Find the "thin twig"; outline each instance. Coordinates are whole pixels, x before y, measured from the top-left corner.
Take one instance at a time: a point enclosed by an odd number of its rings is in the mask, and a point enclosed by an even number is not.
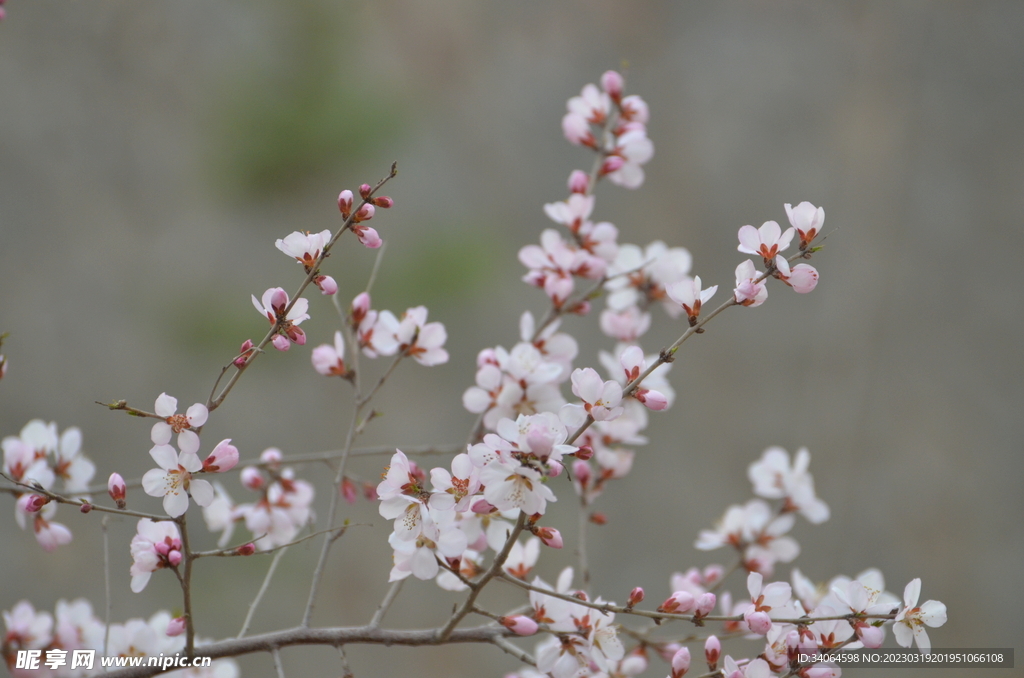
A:
[[[385,596],[385,597],[379,605],[369,624],[370,629],[379,627],[385,615],[401,590],[404,579],[400,579],[392,583]]]
[[[286,678],[283,665],[280,656],[279,648],[275,648],[272,650],[272,654],[278,678]]]
[[[236,638],[240,638],[244,637],[250,625],[256,609],[269,586],[270,582],[279,562],[287,551],[287,549],[281,549],[276,553],[266,574],[259,590],[250,605],[241,629]]]

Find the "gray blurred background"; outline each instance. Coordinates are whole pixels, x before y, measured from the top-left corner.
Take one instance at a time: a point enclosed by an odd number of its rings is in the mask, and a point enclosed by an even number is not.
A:
[[[120,398],[145,409],[165,390],[185,405],[205,399],[221,364],[266,330],[248,298],[274,285],[294,289],[302,272],[272,245],[291,230],[337,229],[337,191],[380,178],[397,159],[400,175],[387,189],[398,205],[372,222],[388,243],[373,305],[398,311],[420,303],[448,327],[451,362],[439,368],[403,365],[378,402],[386,417],[371,424],[360,444],[461,443],[474,419],[459,404],[480,347],[515,343],[519,313],[545,309],[543,294],[523,284],[515,252],[549,226],[541,204],[564,198],[567,174],[591,158],[562,139],[559,123],[567,99],[610,67],[625,70],[628,91],[648,100],[655,152],[640,191],[601,185],[594,217],[617,224],[621,241],[689,247],[702,280],[731,289],[738,226],[786,219],[782,203],[808,200],[826,208],[827,248],[814,260],[822,281],[809,297],[773,287],[765,307],[727,312],[684,348],[671,373],[679,398],[670,412],[652,418],[651,445],[638,449],[635,471],[596,504],[611,520],[589,534],[595,592],[620,601],[638,584],[662,600],[672,573],[732,556],[693,550],[696,533],[751,496],[745,468],[769,445],[810,448],[817,489],[834,514],[822,527],[797,523],[801,570],[817,582],[877,565],[897,595],[914,576],[923,578],[922,598],[945,601],[950,622],[930,634],[936,647],[1006,647],[1020,644],[1024,426],[1020,342],[1024,292],[1017,261],[1024,244],[1024,4],[1017,2],[444,2],[171,2],[10,0],[0,32],[0,326],[10,370],[0,385],[0,435],[14,435],[33,417],[81,427],[100,481],[114,470],[135,479],[151,467],[149,425],[92,404]],[[206,427],[204,442],[231,437],[248,459],[270,445],[295,455],[339,446],[351,403],[347,384],[313,374],[307,346],[261,359]],[[57,599],[84,595],[103,607],[103,557],[98,518],[60,511],[76,540],[49,557],[10,518],[0,521],[0,610],[24,598],[51,612]],[[357,524],[334,549],[315,622],[364,624],[387,586],[389,526],[362,501],[345,512]],[[395,649],[350,647],[355,675],[500,675],[518,664],[494,648]],[[197,623],[203,636],[233,636],[270,560],[199,562]],[[180,605],[173,578],[159,572],[141,595],[128,590],[130,522],[112,521],[110,529],[115,621]],[[319,540],[290,551],[254,624],[257,632],[299,622]],[[455,599],[428,583],[409,581],[388,620],[400,628],[436,624]],[[362,289],[375,256],[348,238],[328,264],[346,300]],[[334,649],[285,649],[287,675],[341,675]],[[587,317],[565,323],[582,341],[578,366],[596,365],[595,351],[610,346]],[[328,301],[311,294],[310,346],[330,340],[337,322]],[[681,329],[658,312],[643,345],[651,352],[671,341]],[[564,553],[546,553],[537,571],[550,581],[573,559],[571,528]],[[273,675],[269,656],[241,658],[245,676]],[[552,520],[572,525],[576,507],[564,486]],[[352,465],[353,473],[374,481],[387,460],[373,457]],[[498,587],[485,604],[501,613],[522,599]],[[156,511],[160,503],[134,490],[132,505]],[[249,499],[233,476],[227,486],[238,501]],[[323,467],[309,466],[299,476],[323,478]],[[318,507],[325,513],[327,486],[319,484]]]

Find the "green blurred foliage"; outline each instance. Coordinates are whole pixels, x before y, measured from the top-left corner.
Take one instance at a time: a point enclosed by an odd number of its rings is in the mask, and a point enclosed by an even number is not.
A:
[[[223,98],[212,105],[211,143],[207,146],[216,184],[226,193],[244,197],[273,197],[294,190],[310,178],[344,163],[360,160],[384,140],[393,138],[403,125],[396,94],[381,91],[380,81],[359,78],[351,56],[345,52],[349,45],[347,25],[330,5],[307,0],[288,4],[281,22],[286,26],[270,64],[246,64],[246,72],[222,86]]]

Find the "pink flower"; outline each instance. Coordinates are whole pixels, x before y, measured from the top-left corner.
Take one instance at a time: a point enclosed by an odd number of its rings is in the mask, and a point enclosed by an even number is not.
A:
[[[893,630],[897,643],[903,647],[910,647],[915,641],[922,654],[929,654],[931,647],[931,643],[924,626],[939,627],[947,621],[946,606],[938,601],[930,600],[919,606],[918,602],[921,586],[921,578],[916,578],[907,585],[904,592],[904,606],[896,616]]]
[[[150,454],[160,468],[150,470],[142,477],[142,485],[147,494],[156,497],[163,497],[163,507],[169,516],[174,517],[182,515],[188,508],[190,492],[199,506],[206,506],[214,500],[214,489],[208,481],[192,478],[192,474],[204,469],[195,452],[182,450],[178,455],[171,445],[157,445],[151,449]]]
[[[752,572],[748,575],[747,586],[751,601],[751,605],[744,614],[744,618],[753,633],[764,636],[772,626],[772,622],[770,614],[773,609],[787,607],[793,591],[787,582],[774,582],[762,587],[763,580],[762,575],[756,572]]]
[[[307,272],[311,271],[315,266],[326,244],[330,242],[331,234],[329,230],[325,230],[319,233],[302,232],[296,231],[282,239],[278,239],[274,245],[281,251],[294,258],[303,265]]]
[[[484,498],[501,511],[519,509],[530,515],[545,513],[547,501],[556,502],[556,497],[548,486],[541,481],[541,474],[534,469],[524,466],[495,461],[481,469],[480,480],[485,485]]]
[[[776,258],[777,277],[798,293],[808,293],[816,287],[819,275],[816,269],[808,264],[798,264],[790,269],[788,261],[781,253]]]
[[[812,523],[819,524],[829,519],[829,509],[826,503],[815,496],[813,477],[807,470],[811,456],[805,447],[798,451],[791,468],[788,452],[779,447],[770,447],[764,451],[760,459],[748,467],[748,476],[754,487],[754,493],[759,496],[771,499],[785,499],[787,509],[800,512]]]
[[[615,419],[622,414],[623,408],[619,406],[622,398],[622,389],[619,383],[613,380],[604,381],[594,369],[590,368],[576,369],[571,376],[573,393],[579,397],[584,403],[583,407],[590,416],[596,421],[602,421]]]
[[[795,229],[791,228],[783,232],[776,221],[767,221],[758,230],[749,225],[741,227],[738,234],[740,244],[737,249],[743,253],[762,256],[766,264],[772,261],[778,253],[786,250],[789,246],[795,233]]]
[[[180,563],[182,546],[180,534],[176,525],[170,521],[155,522],[146,518],[138,520],[137,533],[132,539],[131,550],[133,561],[130,571],[132,577],[131,588],[136,593],[141,592],[149,582],[152,572],[162,568],[174,568]]]
[[[641,166],[646,163],[653,157],[654,151],[653,144],[647,136],[646,131],[642,123],[631,123],[633,126],[617,137],[613,154],[624,159],[623,165],[607,175],[609,180],[618,185],[631,189],[635,189],[642,185],[645,177],[644,172]]]
[[[155,413],[165,419],[153,425],[151,432],[151,440],[156,446],[168,444],[173,433],[178,433],[178,447],[183,451],[196,452],[199,448],[200,443],[198,434],[191,429],[200,427],[206,423],[208,416],[208,410],[204,405],[197,403],[188,408],[186,414],[176,414],[177,399],[162,392],[155,402]]]
[[[287,293],[283,288],[270,288],[263,293],[262,303],[252,295],[252,301],[255,308],[267,317],[270,323],[278,329],[273,341],[274,345],[279,350],[287,350],[289,340],[300,345],[306,344],[305,333],[297,326],[303,321],[310,317],[307,312],[309,302],[303,298],[298,298],[287,312],[285,312],[291,302]]]
[[[325,376],[337,376],[346,377],[350,374],[344,362],[345,343],[341,331],[335,331],[334,345],[323,344],[313,349],[311,358],[314,369],[319,373]]]
[[[215,447],[207,458],[203,461],[202,470],[206,472],[219,473],[229,471],[237,465],[239,458],[239,450],[234,446],[229,444],[231,439],[224,439]]]
[[[668,297],[680,305],[688,317],[691,325],[695,325],[701,310],[702,304],[707,303],[717,290],[718,285],[702,290],[699,276],[692,279],[686,277],[681,280],[666,286],[665,290]]]
[[[768,293],[763,280],[758,281],[762,273],[756,270],[752,261],[748,259],[741,263],[736,269],[736,287],[734,291],[734,298],[740,305],[754,307],[759,306],[767,299]]]
[[[11,651],[46,648],[52,642],[53,618],[50,613],[44,611],[36,612],[30,601],[21,601],[14,606],[10,612],[4,610],[3,614],[6,630],[3,646]]]
[[[422,365],[433,366],[446,363],[449,357],[448,353],[442,348],[447,338],[447,333],[442,323],[438,322],[426,323],[428,311],[424,305],[407,309],[400,322],[388,311],[381,312],[379,320],[385,327],[394,327],[393,335],[398,344],[398,349],[413,358]]]
[[[821,230],[825,216],[823,209],[805,201],[800,203],[794,208],[788,203],[784,205],[790,223],[796,230],[800,238],[800,250],[805,249]]]

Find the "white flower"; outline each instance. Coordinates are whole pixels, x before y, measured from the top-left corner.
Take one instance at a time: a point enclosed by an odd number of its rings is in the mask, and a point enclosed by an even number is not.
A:
[[[188,507],[190,492],[199,506],[208,506],[214,499],[215,493],[210,483],[204,480],[192,478],[192,474],[199,471],[204,467],[194,451],[182,451],[177,455],[171,445],[156,445],[149,453],[160,468],[148,471],[142,478],[143,489],[151,496],[163,498],[163,507],[169,516],[174,517],[182,515]]]
[[[190,428],[198,428],[206,423],[208,416],[208,410],[204,405],[197,403],[188,408],[185,414],[176,414],[177,406],[177,399],[162,392],[155,402],[155,413],[165,420],[155,423],[151,431],[151,440],[156,445],[168,445],[173,432],[178,433],[178,446],[181,450],[194,453],[198,451],[200,443],[198,434]]]
[[[931,647],[931,643],[924,626],[939,627],[947,621],[946,606],[939,601],[929,600],[920,606],[916,605],[919,598],[921,586],[921,581],[918,577],[907,584],[904,593],[904,606],[896,616],[893,630],[897,643],[903,647],[909,647],[916,641],[918,647],[923,654],[929,654]]]

